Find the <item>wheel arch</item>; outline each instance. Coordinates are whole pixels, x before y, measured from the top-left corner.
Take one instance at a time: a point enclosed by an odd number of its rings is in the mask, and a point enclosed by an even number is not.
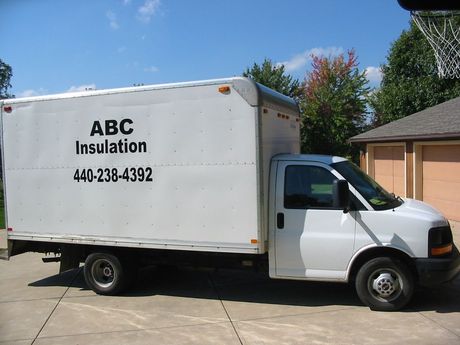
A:
[[[409,254],[400,249],[388,246],[374,246],[365,248],[355,254],[353,258],[350,261],[349,267],[347,271],[347,281],[352,281],[355,279],[358,272],[361,267],[368,261],[378,257],[389,257],[396,258],[404,262],[407,266],[412,272],[415,278],[417,279],[417,273],[413,259]]]

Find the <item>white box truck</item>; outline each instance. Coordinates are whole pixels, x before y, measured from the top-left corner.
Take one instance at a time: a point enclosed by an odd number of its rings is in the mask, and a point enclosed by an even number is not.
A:
[[[248,79],[239,77],[226,79],[63,94],[1,101],[3,178],[9,256],[31,251],[57,254],[45,260],[61,260],[61,271],[77,267],[84,261],[84,276],[89,287],[99,294],[116,294],[126,287],[137,268],[144,264],[164,264],[266,268],[271,278],[345,282],[354,282],[359,296],[364,303],[377,310],[398,310],[409,302],[416,284],[433,284],[451,280],[460,271],[460,261],[448,221],[438,211],[419,201],[399,198],[387,192],[351,162],[339,157],[300,154],[300,120],[298,106],[293,100]]]

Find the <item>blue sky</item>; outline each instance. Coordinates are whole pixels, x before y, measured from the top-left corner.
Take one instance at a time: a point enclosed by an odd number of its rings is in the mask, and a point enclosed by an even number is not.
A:
[[[267,57],[276,63],[283,63],[289,73],[302,80],[311,66],[310,53],[329,55],[356,49],[361,70],[367,69],[372,86],[378,86],[380,78],[378,66],[385,62],[391,44],[409,24],[410,16],[408,12],[400,8],[396,0],[325,0],[321,1],[305,0],[192,0],[0,0],[0,31],[1,35],[0,58],[13,67],[12,92],[18,97],[80,90],[86,87],[101,89],[130,86],[141,83],[152,84],[218,78],[239,75],[255,62],[260,63]]]

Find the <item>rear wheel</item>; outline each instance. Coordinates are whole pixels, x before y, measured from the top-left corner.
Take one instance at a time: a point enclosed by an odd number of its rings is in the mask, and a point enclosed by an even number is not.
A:
[[[127,274],[119,259],[114,255],[107,253],[92,253],[86,259],[84,267],[84,276],[88,287],[98,294],[107,295],[116,295],[125,289],[127,282]]]
[[[414,279],[412,273],[404,263],[397,259],[389,257],[380,257],[371,260],[362,266],[357,275],[356,282],[356,290],[361,301],[373,310],[388,311],[395,311],[401,309],[411,300],[414,289]]]

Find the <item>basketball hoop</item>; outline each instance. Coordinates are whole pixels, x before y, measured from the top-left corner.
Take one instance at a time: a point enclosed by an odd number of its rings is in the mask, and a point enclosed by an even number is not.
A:
[[[427,39],[434,51],[438,70],[438,76],[441,78],[460,78],[460,11],[411,11],[411,17],[417,26]]]
[[[438,70],[438,76],[441,78],[460,78],[460,2],[457,0],[398,0],[399,5],[406,10],[410,11],[412,19],[428,41],[434,51]]]

